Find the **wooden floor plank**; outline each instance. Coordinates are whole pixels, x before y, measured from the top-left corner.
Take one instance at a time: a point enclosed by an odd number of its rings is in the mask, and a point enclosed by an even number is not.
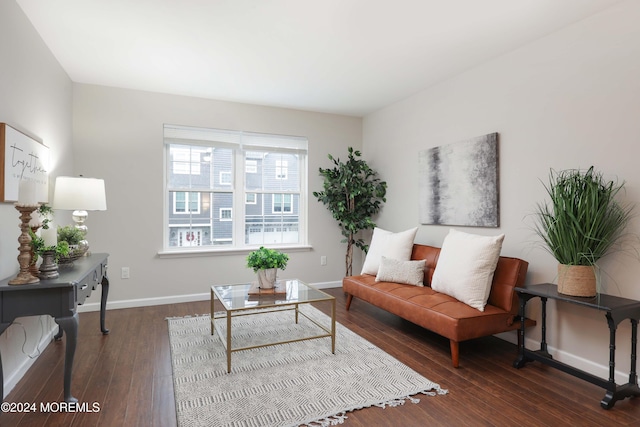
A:
[[[603,410],[598,403],[605,392],[600,388],[535,362],[517,370],[511,366],[516,356],[515,346],[493,336],[460,344],[460,369],[451,366],[448,340],[357,299],[348,312],[344,309],[345,298],[341,289],[329,289],[337,300],[337,321],[449,391],[448,395],[435,397],[419,396],[420,402],[416,404],[408,402],[398,407],[368,408],[349,413],[344,425],[348,427],[391,426],[439,426],[462,425],[485,426],[542,426],[576,425],[593,426],[610,425],[629,426],[640,425],[640,399],[626,399],[617,403],[611,410]],[[73,376],[72,391],[82,402],[95,401],[100,405],[100,413],[0,414],[0,426],[40,426],[177,426],[166,318],[208,313],[210,309],[209,300],[189,303],[107,311],[107,326],[112,332],[105,337],[99,332],[99,313],[82,313]],[[59,402],[62,398],[62,372],[65,338],[60,342],[50,344],[5,401],[10,402]],[[326,303],[317,307],[327,313]]]

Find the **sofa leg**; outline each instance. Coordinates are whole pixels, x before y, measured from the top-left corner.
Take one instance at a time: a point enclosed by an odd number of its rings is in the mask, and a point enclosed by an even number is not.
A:
[[[458,368],[459,366],[459,342],[452,340],[450,340],[450,347],[452,362],[454,368]]]
[[[347,294],[346,306],[346,310],[348,311],[350,307],[353,297],[353,295],[351,294]]]

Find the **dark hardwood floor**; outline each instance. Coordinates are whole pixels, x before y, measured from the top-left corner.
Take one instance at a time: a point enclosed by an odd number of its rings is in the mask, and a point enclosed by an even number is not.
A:
[[[612,410],[603,410],[599,404],[605,390],[538,363],[531,363],[519,371],[511,366],[516,354],[515,346],[493,337],[461,343],[460,369],[451,368],[448,340],[438,336],[359,300],[355,300],[349,312],[344,309],[345,298],[341,289],[329,289],[338,301],[338,321],[449,391],[449,395],[434,397],[422,396],[419,404],[406,403],[400,407],[368,408],[349,413],[345,426],[359,427],[382,426],[633,426],[640,425],[640,399],[634,398],[618,402]],[[32,413],[0,413],[0,426],[176,426],[176,421],[166,317],[208,313],[210,302],[199,302],[107,311],[107,326],[112,332],[105,337],[99,331],[99,313],[82,313],[73,376],[72,393],[83,403],[99,405],[99,412],[87,413],[36,412]],[[64,340],[49,345],[26,375],[4,401],[35,404],[62,401],[62,372],[64,356]]]

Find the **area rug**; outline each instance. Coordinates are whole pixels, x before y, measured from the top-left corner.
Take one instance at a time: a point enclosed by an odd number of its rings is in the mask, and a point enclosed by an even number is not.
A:
[[[332,355],[330,338],[322,338],[236,352],[232,353],[232,371],[227,374],[226,353],[217,333],[211,336],[209,315],[168,319],[178,426],[232,426],[236,427],[317,425],[324,426],[342,424],[347,412],[371,406],[401,405],[407,400],[416,403],[420,400],[413,396],[420,394],[431,396],[446,394],[447,390],[427,379],[340,324],[336,323],[336,352]],[[319,328],[302,315],[296,325],[293,311],[277,311],[232,318],[233,348],[292,338],[319,334]],[[324,325],[330,325],[330,318],[311,306],[300,307],[310,317]]]

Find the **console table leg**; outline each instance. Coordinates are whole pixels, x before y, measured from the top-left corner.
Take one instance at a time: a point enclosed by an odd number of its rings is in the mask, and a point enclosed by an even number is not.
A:
[[[607,322],[609,327],[610,333],[610,341],[609,348],[610,352],[609,363],[609,382],[615,385],[615,367],[616,329],[616,325],[608,312],[607,317]]]
[[[102,288],[101,297],[100,320],[100,324],[101,332],[105,335],[109,333],[109,330],[105,327],[106,307],[107,300],[109,289],[109,280],[105,275],[102,279],[101,284]]]
[[[513,366],[516,368],[521,368],[529,360],[524,356],[525,350],[525,310],[526,304],[528,299],[524,296],[519,294],[519,304],[520,302],[519,315],[521,320],[521,324],[518,333],[518,358],[514,361]]]
[[[62,338],[63,334],[63,331],[61,327],[59,325],[58,330],[58,331],[54,336],[54,340],[58,341]]]
[[[637,339],[638,319],[631,319],[632,330],[631,339],[631,362],[629,380],[629,384],[638,385],[637,378],[636,366],[637,358]]]
[[[541,314],[542,318],[541,325],[541,337],[540,352],[550,357],[551,357],[548,352],[546,338],[546,309],[547,297],[541,297]]]
[[[65,352],[64,375],[64,396],[65,402],[77,402],[77,399],[71,395],[71,384],[73,364],[76,349],[78,328],[79,323],[78,314],[75,312],[73,316],[69,317],[56,318],[55,320],[67,335]]]
[[[4,383],[4,379],[3,374],[2,363],[1,352],[0,355],[0,401],[3,401],[4,399],[4,387],[3,389]]]

